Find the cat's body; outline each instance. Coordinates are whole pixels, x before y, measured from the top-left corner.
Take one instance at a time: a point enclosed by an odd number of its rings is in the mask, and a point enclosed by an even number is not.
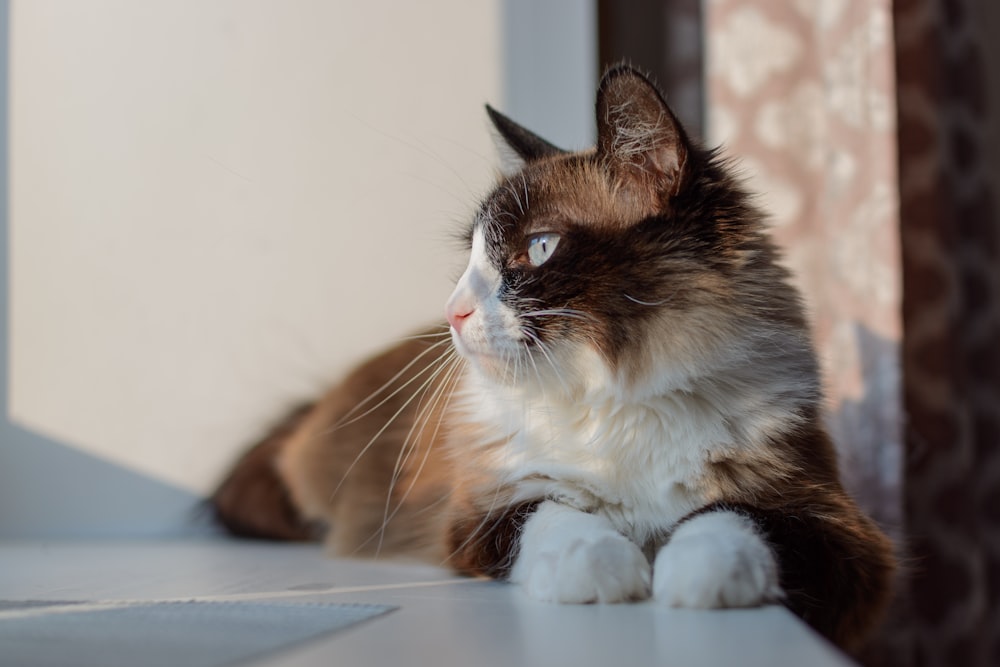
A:
[[[280,537],[307,536],[307,521],[321,523],[336,554],[405,555],[518,582],[535,598],[563,602],[612,602],[649,597],[677,606],[713,608],[782,601],[835,642],[854,646],[879,616],[888,599],[893,560],[887,539],[855,506],[839,484],[834,450],[821,424],[818,371],[801,305],[749,200],[715,155],[692,144],[648,80],[626,67],[607,73],[598,92],[598,147],[583,153],[564,153],[491,110],[496,128],[525,165],[503,179],[482,205],[469,232],[471,259],[447,306],[451,342],[443,329],[416,337],[363,364],[315,405],[299,411],[242,461],[214,497],[221,519],[237,532]]]

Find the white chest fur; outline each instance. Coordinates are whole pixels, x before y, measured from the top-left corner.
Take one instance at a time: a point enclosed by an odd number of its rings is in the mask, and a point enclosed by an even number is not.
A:
[[[675,392],[638,402],[625,402],[613,396],[572,401],[541,396],[526,397],[515,392],[497,392],[470,392],[476,398],[467,402],[473,419],[492,426],[489,430],[507,435],[502,445],[483,445],[479,454],[500,482],[512,484],[524,498],[549,497],[576,508],[608,517],[618,530],[640,545],[668,531],[679,519],[710,501],[704,480],[707,462],[714,452],[735,446],[725,416],[710,402],[689,393]]]

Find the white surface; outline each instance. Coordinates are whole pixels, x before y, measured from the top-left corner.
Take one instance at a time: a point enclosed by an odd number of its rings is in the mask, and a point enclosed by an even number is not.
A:
[[[73,600],[241,599],[386,604],[400,607],[395,612],[330,637],[256,661],[258,667],[352,665],[433,665],[437,667],[510,665],[571,666],[666,664],[691,666],[706,665],[843,667],[852,664],[781,607],[727,611],[680,611],[652,603],[609,605],[556,605],[530,601],[515,586],[455,577],[439,569],[422,566],[324,559],[318,547],[227,542],[0,543],[0,599]]]
[[[10,19],[10,415],[18,424],[193,493],[208,490],[232,456],[293,402],[312,395],[363,354],[440,318],[458,257],[450,237],[493,179],[493,147],[483,103],[501,104],[500,0],[486,2],[348,3],[317,0],[159,0],[136,2],[125,0],[23,0],[12,3]]]

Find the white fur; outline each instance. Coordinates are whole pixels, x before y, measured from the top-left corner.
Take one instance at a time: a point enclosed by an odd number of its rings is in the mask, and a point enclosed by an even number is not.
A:
[[[646,558],[638,547],[615,530],[608,520],[600,516],[587,513],[550,501],[541,504],[525,525],[521,538],[521,548],[511,574],[511,580],[521,584],[531,598],[544,601],[568,603],[602,602],[609,603],[649,597],[650,567]]]
[[[478,224],[474,229],[469,263],[447,302],[446,309],[449,313],[457,310],[472,313],[466,318],[461,335],[452,327],[452,338],[457,350],[464,356],[477,364],[491,366],[502,362],[506,356],[519,353],[518,345],[505,333],[518,327],[514,314],[502,306],[497,295],[501,279],[500,273],[491,263],[487,254],[487,244],[483,224]]]
[[[654,567],[653,594],[657,600],[675,607],[698,608],[747,607],[780,600],[782,594],[778,579],[778,568],[773,552],[758,534],[754,525],[748,518],[733,512],[718,511],[699,515],[681,524],[656,557]]]
[[[491,133],[493,138],[499,160],[499,172],[505,176],[512,176],[522,171],[527,163],[507,142],[498,130]]]
[[[668,395],[639,404],[622,404],[611,396],[603,400],[580,401],[518,396],[524,392],[504,392],[494,387],[468,393],[478,399],[468,407],[477,422],[493,425],[492,431],[506,434],[509,438],[503,448],[485,444],[477,460],[490,463],[499,479],[518,488],[523,497],[555,497],[582,510],[602,513],[616,529],[641,544],[670,528],[677,520],[713,500],[700,490],[706,459],[716,449],[731,445],[722,415],[692,396]],[[470,378],[470,383],[484,382],[478,378]]]

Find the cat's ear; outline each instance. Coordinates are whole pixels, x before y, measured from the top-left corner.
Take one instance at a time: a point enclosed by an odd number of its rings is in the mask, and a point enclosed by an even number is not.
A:
[[[542,158],[565,154],[564,150],[557,147],[509,118],[490,106],[486,105],[487,112],[492,123],[498,134],[498,148],[500,153],[502,170],[508,174],[520,170],[525,164]]]
[[[675,196],[683,183],[689,150],[689,142],[683,129],[658,90],[645,76],[629,66],[619,66],[607,71],[599,86],[596,106],[598,135],[598,155],[609,162],[613,167],[633,177],[652,178],[658,191]]]

